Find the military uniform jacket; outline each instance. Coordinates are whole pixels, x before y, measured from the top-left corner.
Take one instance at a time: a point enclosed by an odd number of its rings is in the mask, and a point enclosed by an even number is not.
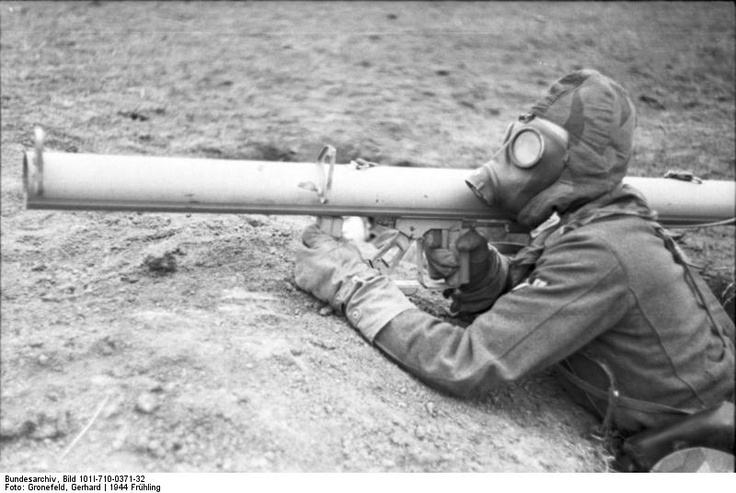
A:
[[[734,398],[734,365],[733,324],[706,287],[711,303],[704,302],[688,281],[688,270],[675,260],[658,230],[658,223],[627,211],[636,210],[636,203],[618,198],[616,205],[601,206],[595,219],[571,227],[576,217],[568,218],[545,238],[543,247],[528,275],[513,282],[498,280],[511,288],[497,299],[491,309],[481,314],[466,328],[444,321],[417,309],[405,310],[379,330],[362,333],[402,367],[428,384],[459,396],[478,395],[558,363],[564,363],[567,374],[592,388],[582,392],[593,408],[602,414],[611,406],[613,424],[621,430],[631,432],[669,422],[681,414],[703,409]],[[615,396],[617,402],[606,402],[605,396]]]

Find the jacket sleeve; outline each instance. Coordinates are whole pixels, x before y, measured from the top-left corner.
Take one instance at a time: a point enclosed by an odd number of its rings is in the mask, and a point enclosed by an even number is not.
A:
[[[417,309],[405,311],[393,319],[375,336],[374,343],[395,362],[427,384],[460,396],[476,395],[561,361],[616,324],[633,304],[633,297],[628,290],[625,275],[616,257],[604,243],[586,237],[578,232],[571,232],[547,247],[527,282],[520,284],[497,300],[492,309],[480,315],[465,329],[434,317]]]

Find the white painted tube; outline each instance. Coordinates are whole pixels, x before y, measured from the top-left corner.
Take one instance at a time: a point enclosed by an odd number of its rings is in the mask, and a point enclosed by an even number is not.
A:
[[[196,213],[275,214],[329,216],[369,216],[503,221],[508,219],[500,210],[488,207],[475,196],[464,181],[472,170],[464,169],[395,167],[381,166],[359,169],[353,165],[335,165],[328,200],[323,204],[315,191],[324,177],[317,164],[235,160],[83,154],[43,151],[41,164],[36,158],[36,151],[30,150],[24,156],[23,170],[27,209],[91,210]],[[736,183],[729,181],[708,180],[700,184],[669,179],[628,177],[624,181],[640,190],[647,198],[651,207],[658,212],[662,223],[671,226],[731,220],[736,214]]]

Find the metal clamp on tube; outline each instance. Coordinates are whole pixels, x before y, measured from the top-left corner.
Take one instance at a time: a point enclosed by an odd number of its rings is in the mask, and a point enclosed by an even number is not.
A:
[[[333,146],[325,145],[318,155],[316,162],[319,172],[321,182],[317,187],[317,191],[321,203],[326,204],[329,200],[329,195],[331,191],[333,177],[336,157],[336,150]],[[326,157],[329,161],[329,169],[326,175],[324,169]]]
[[[44,165],[43,152],[45,136],[43,129],[37,126],[34,130],[34,147],[33,158],[29,164],[28,152],[24,158],[24,163],[23,172],[27,195],[32,195],[35,197],[42,197],[44,192],[43,181],[43,172]]]
[[[318,183],[316,187],[316,191],[320,199],[320,203],[324,205],[328,203],[331,190],[336,158],[336,149],[329,145],[325,145],[317,156],[316,163],[318,169],[319,177]],[[317,216],[317,225],[325,232],[336,238],[341,238],[343,229],[343,218],[339,216]],[[325,161],[329,159],[329,170],[325,173]]]

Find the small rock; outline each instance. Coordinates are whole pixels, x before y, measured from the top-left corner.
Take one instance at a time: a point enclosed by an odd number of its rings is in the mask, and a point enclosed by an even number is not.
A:
[[[328,341],[318,340],[309,340],[309,343],[320,348],[328,350],[333,350],[337,348],[337,347],[338,346],[333,343]]]
[[[395,445],[402,446],[407,446],[410,442],[408,438],[404,433],[400,432],[393,432],[389,437],[390,442]]]
[[[176,258],[172,252],[166,252],[161,255],[147,255],[142,263],[151,271],[159,273],[171,273],[177,271],[177,263]]]
[[[27,421],[23,422],[11,420],[3,417],[0,421],[0,440],[7,440],[17,438],[26,434],[32,431],[33,426],[31,422]]]
[[[333,314],[333,310],[331,306],[325,306],[319,310],[319,315],[324,316],[328,316],[332,314]]]
[[[48,356],[44,354],[40,354],[42,355],[39,355],[37,360],[40,365],[42,366],[46,366],[49,364],[50,360]]]
[[[58,290],[63,294],[74,294],[77,288],[74,284],[68,283],[58,287]]]
[[[178,269],[176,255],[183,255],[182,249],[173,241],[167,241],[148,248],[144,253],[144,258],[142,264],[152,272],[160,274],[165,274],[174,272]]]
[[[186,456],[189,452],[189,450],[187,446],[178,442],[174,445],[173,451],[175,456],[179,457],[177,458],[182,458]]]
[[[57,417],[48,416],[42,413],[38,417],[37,421],[31,433],[31,437],[37,440],[55,439],[65,433],[64,427],[65,424],[61,418]]]
[[[138,398],[136,404],[136,410],[137,410],[143,413],[149,414],[155,411],[160,405],[156,396],[149,392],[143,392]]]
[[[301,356],[304,352],[304,350],[300,348],[292,348],[290,351],[293,356]]]
[[[662,110],[666,109],[664,104],[662,104],[659,100],[654,97],[644,94],[639,97],[639,100],[646,104],[648,106],[658,110]]]
[[[140,383],[140,387],[145,389],[147,391],[153,393],[163,392],[164,388],[163,384],[158,380],[154,378],[150,377],[142,377]]]
[[[105,418],[110,418],[120,413],[124,400],[123,395],[118,395],[112,398],[105,406],[103,409],[102,416]]]
[[[423,440],[426,436],[427,435],[426,431],[423,427],[419,426],[417,426],[414,433],[415,435],[418,439]]]
[[[257,218],[251,218],[249,217],[244,220],[249,224],[249,225],[255,228],[262,226],[265,224],[263,221]]]
[[[146,448],[151,455],[158,458],[162,457],[166,454],[166,450],[160,441],[153,439],[147,443]]]
[[[247,404],[253,400],[253,395],[250,391],[243,389],[236,389],[231,393],[235,396],[237,403],[242,404]]]
[[[444,453],[439,456],[439,460],[445,462],[452,462],[458,459],[457,458],[453,453]]]
[[[128,436],[127,430],[121,430],[115,437],[111,445],[113,450],[121,450],[125,444],[127,439],[127,434]]]
[[[437,411],[433,402],[429,401],[430,402],[427,402],[425,407],[430,415],[430,416],[434,417],[437,415]]]

